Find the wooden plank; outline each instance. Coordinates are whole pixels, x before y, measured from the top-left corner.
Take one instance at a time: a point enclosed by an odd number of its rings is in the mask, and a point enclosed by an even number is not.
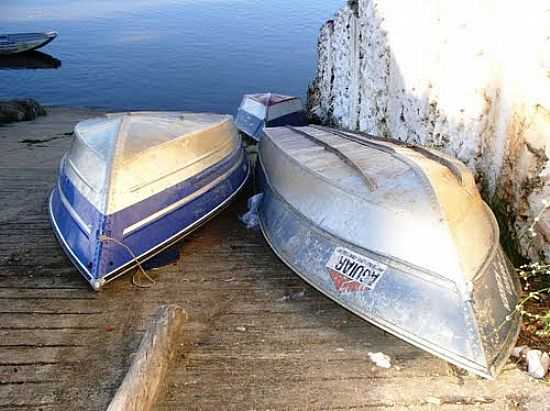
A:
[[[56,381],[45,381],[47,382],[40,383],[29,385],[24,384],[0,385],[0,408],[11,409],[20,408],[26,406],[31,406],[37,408],[49,405],[55,405],[56,401],[56,396],[55,394],[57,387]]]
[[[90,301],[95,301],[98,297],[95,293],[90,293],[89,289],[41,289],[20,289],[0,288],[0,300],[4,300],[7,301],[15,299],[24,300],[40,300],[38,299],[47,300],[77,300],[84,304],[83,300]]]
[[[82,346],[78,347],[70,346],[65,347],[3,347],[0,350],[0,365],[6,366],[11,365],[54,364],[70,364],[82,361],[90,357],[90,352],[93,352],[93,347],[89,346]]]
[[[336,380],[307,381],[293,379],[289,380],[279,378],[275,370],[270,381],[255,381],[253,376],[260,368],[255,368],[249,371],[250,379],[243,380],[237,375],[225,375],[223,379],[216,379],[216,384],[210,384],[206,381],[197,381],[187,384],[183,382],[173,387],[168,396],[165,404],[184,404],[193,400],[198,409],[228,409],[250,403],[250,409],[340,409],[405,406],[415,410],[419,407],[429,405],[428,401],[437,397],[442,403],[452,403],[476,411],[480,406],[487,405],[494,406],[498,399],[502,399],[478,389],[472,394],[471,389],[441,380],[439,376],[433,379],[424,379],[425,383],[419,390],[419,380],[407,378],[399,379],[389,379],[382,382],[378,379]],[[209,396],[202,395],[206,386]],[[523,391],[516,394],[525,394]],[[501,401],[501,405],[507,402]],[[447,393],[442,395],[443,390]]]
[[[7,276],[1,279],[0,285],[0,289],[5,289],[9,288],[16,289],[85,289],[90,290],[90,287],[75,269],[69,273],[64,273],[61,275],[56,275],[52,273],[48,275],[35,276],[30,274],[15,276]]]
[[[167,370],[173,356],[178,338],[182,330],[183,324],[186,319],[186,314],[179,305],[161,306],[153,325],[144,336],[127,374],[108,407],[108,411],[148,411],[154,406],[164,381]]]
[[[66,376],[70,374],[76,374],[79,368],[79,364],[62,364],[55,363],[51,364],[41,364],[19,365],[0,366],[0,385],[17,384],[34,384],[38,383],[58,380],[62,376]]]
[[[38,313],[47,315],[48,314],[79,314],[83,315],[100,314],[105,311],[98,306],[87,305],[81,300],[63,299],[57,304],[53,304],[51,300],[47,299],[35,299],[31,300],[27,299],[11,299],[13,300],[2,299],[0,302],[0,314],[15,313]]]
[[[45,334],[52,330],[105,330],[109,331],[115,329],[112,325],[113,319],[105,316],[102,312],[98,314],[39,314],[35,313],[31,314],[15,314],[11,313],[5,314],[0,314],[0,330],[42,330]]]
[[[457,381],[455,377],[451,376],[445,362],[427,361],[430,367],[426,368],[426,355],[412,355],[405,361],[397,355],[392,357],[392,368],[388,369],[379,368],[369,359],[367,353],[359,354],[354,354],[326,349],[315,352],[308,352],[301,355],[279,355],[270,357],[259,355],[255,357],[234,356],[186,355],[181,357],[185,365],[174,370],[173,375],[176,380],[189,381],[198,381],[206,379],[225,379],[228,372],[233,376],[238,376],[244,380],[250,379],[250,374],[247,370],[256,369],[254,379],[259,382],[271,380],[275,374],[284,375],[289,382],[298,383],[312,382],[326,380],[346,380],[375,379],[386,380],[396,378],[411,378],[440,377],[445,381]]]
[[[4,330],[0,329],[0,348],[11,347],[46,347],[50,346],[55,347],[70,346],[81,347],[100,343],[104,340],[103,329],[93,328],[76,329],[72,328],[52,329],[35,328],[33,329],[16,329]]]
[[[97,385],[87,386],[85,381],[76,381],[80,386],[78,387],[70,386],[70,381],[62,381],[66,385],[66,389],[60,389],[60,382],[57,381],[34,384],[20,384],[0,386],[0,409],[18,410],[21,409],[32,409],[36,411],[50,407],[57,410],[92,410],[105,409],[108,402],[108,397],[113,389],[111,384],[102,383]]]

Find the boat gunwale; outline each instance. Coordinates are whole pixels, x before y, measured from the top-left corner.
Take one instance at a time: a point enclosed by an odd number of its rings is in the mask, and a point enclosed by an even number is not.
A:
[[[246,99],[250,99],[255,101],[267,107],[271,105],[275,105],[289,101],[294,100],[299,100],[303,104],[302,99],[298,96],[284,95],[276,93],[272,93],[268,92],[269,93],[258,93],[244,94],[240,104]],[[272,96],[282,97],[281,101],[274,102],[273,104],[267,104],[257,99],[264,96],[269,96],[268,103],[269,103]]]

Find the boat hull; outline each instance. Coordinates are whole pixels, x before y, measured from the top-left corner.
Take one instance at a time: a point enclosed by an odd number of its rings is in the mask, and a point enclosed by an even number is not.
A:
[[[302,126],[307,124],[305,114],[303,111],[291,113],[269,121],[257,117],[252,114],[245,111],[246,110],[239,109],[236,116],[235,123],[242,132],[256,141],[259,141],[261,137],[262,131],[265,127],[292,126]]]
[[[509,264],[500,247],[495,247],[482,274],[474,282],[473,300],[468,300],[452,281],[402,261],[393,260],[358,246],[333,235],[308,219],[280,194],[270,180],[270,173],[266,171],[262,161],[262,147],[256,169],[257,189],[265,194],[259,209],[260,225],[265,238],[279,258],[304,280],[336,302],[356,315],[414,345],[478,375],[488,378],[494,378],[505,363],[518,336],[520,320],[519,315],[504,311],[500,301],[499,286],[517,289],[517,284],[510,283],[507,266],[502,273],[492,267]],[[347,254],[384,267],[385,272],[368,285],[351,280],[355,273],[347,278],[334,270],[334,259]],[[364,226],[368,230],[368,223],[361,221]],[[491,351],[491,344],[496,348]]]
[[[58,183],[50,195],[49,206],[51,224],[58,240],[65,252],[92,287],[97,290],[109,282],[168,248],[207,221],[223,209],[235,196],[246,183],[250,170],[244,150],[240,147],[235,152],[218,164],[205,170],[198,175],[128,208],[109,215],[103,215],[88,202],[78,191],[64,173],[64,167],[62,162]],[[91,226],[87,225],[86,221],[98,222]]]
[[[32,33],[10,34],[4,36],[0,36],[0,55],[9,55],[32,51],[43,47],[51,42],[57,37],[57,33],[53,32],[48,33]]]

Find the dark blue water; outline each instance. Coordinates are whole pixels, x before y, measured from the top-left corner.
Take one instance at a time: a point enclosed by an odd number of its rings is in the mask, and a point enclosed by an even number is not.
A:
[[[267,91],[304,96],[315,71],[317,35],[321,24],[333,15],[344,2],[340,0],[68,0],[0,0],[0,32],[59,31],[59,38],[41,50],[62,61],[61,68],[45,70],[0,70],[0,98],[33,97],[45,104],[86,106],[116,109],[186,110],[198,111],[235,112],[243,93]]]

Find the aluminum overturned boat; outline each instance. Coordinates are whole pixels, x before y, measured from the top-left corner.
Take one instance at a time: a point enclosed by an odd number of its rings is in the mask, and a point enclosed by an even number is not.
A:
[[[4,34],[0,34],[0,55],[6,55],[26,52],[40,48],[46,45],[55,39],[57,36],[57,32],[48,32],[44,33],[24,33]]]
[[[493,378],[505,363],[516,341],[520,326],[520,317],[515,311],[519,290],[513,268],[500,246],[498,226],[492,213],[480,197],[472,175],[462,163],[436,151],[416,146],[398,144],[360,134],[313,126],[266,128],[260,143],[256,173],[258,188],[264,195],[259,211],[260,224],[265,238],[279,257],[307,282],[355,314],[412,344],[483,377]]]
[[[82,274],[96,290],[105,284],[166,249],[221,210],[244,185],[249,174],[249,166],[239,135],[230,116],[214,114],[170,113],[141,113],[112,114],[80,122],[75,128],[75,137],[71,148],[61,161],[57,185],[50,196],[49,205],[50,217],[54,231],[61,245]]]
[[[238,129],[248,136],[257,141],[261,138],[263,127],[271,127],[291,125],[292,126],[302,126],[307,124],[306,117],[302,101],[298,97],[269,93],[262,93],[260,94],[248,94],[244,96],[236,116],[235,123]]]

